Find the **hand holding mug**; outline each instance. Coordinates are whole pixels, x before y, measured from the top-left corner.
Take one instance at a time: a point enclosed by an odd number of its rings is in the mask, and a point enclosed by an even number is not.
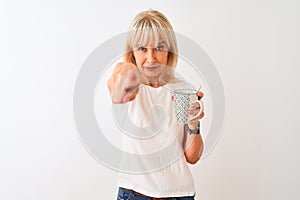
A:
[[[202,112],[199,116],[192,120],[188,122],[188,125],[189,129],[194,130],[198,128],[198,121],[203,118],[205,114],[204,111],[204,105],[203,108]],[[192,107],[188,110],[188,114],[191,115],[195,115],[199,112],[200,108],[198,103],[194,103],[190,106]],[[202,92],[198,92],[197,94],[198,98],[198,100],[202,100],[200,99],[204,96]]]
[[[201,99],[203,97],[203,93],[196,90],[186,89],[179,89],[174,91],[174,95],[175,111],[178,123],[179,122],[185,124],[196,121],[196,122],[204,116],[203,109],[204,109],[202,101],[197,99]]]

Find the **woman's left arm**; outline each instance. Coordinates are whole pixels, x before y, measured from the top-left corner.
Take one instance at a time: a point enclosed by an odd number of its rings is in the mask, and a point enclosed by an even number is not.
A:
[[[187,124],[185,130],[184,128],[185,133],[184,150],[184,154],[186,159],[188,163],[192,164],[196,164],[200,159],[203,151],[203,142],[201,134],[200,133],[200,128],[199,131],[195,134],[193,134],[189,133],[188,129],[192,130],[196,130],[199,128],[198,125],[198,121],[204,117],[204,112],[202,112],[202,113],[199,117],[192,120]],[[200,111],[196,108],[200,105],[199,104],[195,103],[189,111],[189,114],[194,115]],[[199,99],[203,98],[203,94],[202,92],[198,92]]]
[[[200,160],[203,149],[203,142],[202,138],[200,134],[195,134],[189,135],[191,134],[187,133],[187,138],[185,144],[185,150],[184,154],[186,159],[188,163],[193,164],[195,164]]]

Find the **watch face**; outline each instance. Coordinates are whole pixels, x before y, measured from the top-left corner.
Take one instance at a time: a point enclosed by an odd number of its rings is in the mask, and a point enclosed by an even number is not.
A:
[[[197,129],[193,130],[189,129],[189,133],[192,134],[199,134],[199,132],[200,134],[199,129]]]

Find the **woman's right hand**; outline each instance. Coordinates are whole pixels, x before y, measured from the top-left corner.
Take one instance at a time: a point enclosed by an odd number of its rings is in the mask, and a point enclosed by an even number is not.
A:
[[[112,77],[108,80],[107,84],[112,100],[113,103],[118,104],[122,104],[127,102],[133,100],[138,92],[138,87],[140,83],[137,67],[133,64],[131,63],[121,62],[117,64],[116,65],[113,72]]]

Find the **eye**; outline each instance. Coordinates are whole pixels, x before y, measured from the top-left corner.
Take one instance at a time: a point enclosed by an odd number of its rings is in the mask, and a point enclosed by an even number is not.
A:
[[[164,50],[164,45],[158,45],[155,49],[161,51],[159,50]]]
[[[139,51],[145,51],[147,49],[145,47],[141,46],[136,49]]]

